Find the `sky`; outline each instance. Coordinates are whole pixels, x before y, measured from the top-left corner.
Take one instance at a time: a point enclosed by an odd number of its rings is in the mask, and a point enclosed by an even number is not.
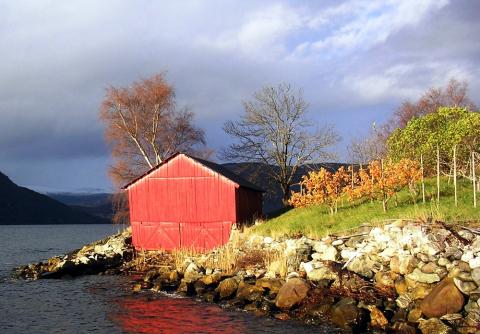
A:
[[[401,102],[407,99],[415,100],[430,87],[445,85],[451,77],[468,81],[470,98],[480,105],[480,2],[467,0],[305,1],[236,1],[68,0],[0,1],[0,170],[17,183],[41,191],[95,192],[113,190],[106,171],[111,163],[109,149],[104,140],[104,128],[98,117],[99,106],[109,85],[127,87],[131,82],[164,72],[168,81],[175,86],[178,105],[188,107],[196,114],[196,123],[206,131],[207,145],[217,151],[231,141],[222,131],[224,121],[238,118],[242,112],[242,101],[250,100],[254,92],[265,86],[286,82],[302,89],[309,104],[309,116],[320,125],[332,123],[343,140],[331,150],[338,152],[340,160],[347,159],[345,148],[352,139],[366,134],[373,122],[381,123],[388,119]]]

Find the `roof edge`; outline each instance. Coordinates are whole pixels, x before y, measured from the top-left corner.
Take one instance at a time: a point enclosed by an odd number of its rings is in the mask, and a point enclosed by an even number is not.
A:
[[[206,160],[194,157],[186,153],[180,152],[176,152],[143,174],[131,181],[120,189],[127,190],[131,186],[147,176],[171,160],[175,158],[180,155],[184,155],[189,158],[200,164],[205,168],[212,170],[226,179],[233,183],[238,187],[246,188],[255,191],[265,193],[265,190],[257,186],[252,183],[252,185],[253,186],[246,186],[242,185],[235,181],[231,179],[227,176],[203,163]],[[228,171],[241,179],[244,178],[231,171]],[[210,163],[218,165],[221,167],[224,167],[213,162],[207,161]],[[249,181],[245,180],[250,183]]]

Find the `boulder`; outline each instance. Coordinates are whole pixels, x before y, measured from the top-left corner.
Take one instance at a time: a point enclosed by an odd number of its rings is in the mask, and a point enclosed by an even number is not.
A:
[[[240,300],[246,300],[252,302],[258,300],[262,297],[263,292],[263,288],[243,282],[240,282],[237,289],[236,298]]]
[[[376,285],[382,287],[393,288],[395,285],[395,280],[398,275],[390,271],[388,272],[382,272],[380,271],[375,274],[374,278],[375,282]]]
[[[188,282],[193,282],[200,278],[202,275],[197,265],[193,262],[191,262],[186,268],[184,274],[184,280],[186,280]]]
[[[349,270],[367,278],[371,278],[373,277],[373,273],[372,269],[375,265],[375,262],[370,259],[366,254],[363,254],[357,257],[356,257],[348,263],[347,268]]]
[[[423,320],[423,319],[420,321],[419,328],[422,334],[446,334],[451,333],[451,328],[446,325],[440,320],[437,318],[431,318],[433,319]]]
[[[287,262],[288,271],[297,271],[301,262],[306,262],[310,256],[312,247],[306,242],[305,238],[298,239],[290,239],[286,240],[286,248],[284,252]]]
[[[410,255],[406,255],[399,257],[400,256],[395,256],[391,258],[390,265],[391,270],[396,273],[399,273],[403,275],[410,273],[416,266],[418,261],[416,258]]]
[[[234,295],[236,293],[238,286],[238,281],[234,278],[228,278],[220,282],[216,290],[219,294],[221,299],[225,299],[230,297]]]
[[[477,286],[480,286],[480,268],[476,268],[471,271],[471,276],[473,280]]]
[[[409,311],[407,318],[408,322],[413,323],[417,323],[421,317],[422,316],[422,312],[421,309],[417,308],[413,308],[413,309]]]
[[[316,269],[310,270],[312,271],[307,272],[307,278],[312,281],[316,281],[327,280],[332,281],[330,280],[335,280],[338,278],[338,274],[330,268],[326,266],[322,266],[322,267]]]
[[[420,305],[420,309],[424,315],[430,318],[435,317],[440,317],[446,314],[460,312],[463,307],[465,301],[463,295],[455,285],[452,278],[445,278],[433,288],[433,289],[425,298]]]
[[[221,279],[222,277],[221,273],[217,272],[201,277],[200,280],[202,282],[206,285],[208,286],[211,285],[218,283]]]
[[[331,320],[334,324],[341,328],[345,330],[352,330],[361,326],[364,319],[363,312],[364,310],[357,307],[356,301],[352,298],[347,297],[342,299],[338,302],[332,307]]]
[[[269,278],[265,277],[257,280],[255,284],[257,286],[268,290],[272,293],[278,293],[278,292],[285,282],[281,279],[277,278]]]
[[[338,252],[336,248],[330,245],[327,245],[321,242],[317,242],[319,243],[314,244],[314,250],[317,252],[312,254],[312,258],[315,260],[330,261],[336,261],[336,259]]]
[[[473,291],[477,289],[477,285],[473,282],[469,281],[463,281],[460,279],[455,277],[453,280],[455,284],[455,285],[463,294],[468,295]]]
[[[439,282],[440,278],[438,274],[434,273],[430,274],[422,272],[420,269],[416,268],[413,272],[407,275],[407,278],[418,282],[431,284],[432,283]]]
[[[370,312],[370,327],[380,329],[384,329],[388,325],[388,321],[385,316],[376,306],[370,305],[369,304],[368,309]]]
[[[275,300],[275,304],[278,308],[283,309],[290,309],[294,306],[298,304],[306,298],[307,294],[310,289],[310,285],[304,280],[300,278],[294,278],[287,281],[279,290],[277,296]]]
[[[437,269],[437,264],[434,262],[429,262],[422,266],[421,271],[424,273],[430,274],[435,273],[435,272]]]

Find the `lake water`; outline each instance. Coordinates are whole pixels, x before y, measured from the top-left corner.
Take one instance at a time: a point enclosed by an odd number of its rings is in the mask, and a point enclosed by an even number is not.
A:
[[[327,327],[310,326],[291,321],[281,321],[269,318],[257,317],[250,313],[227,310],[214,305],[198,302],[188,298],[181,298],[149,293],[134,294],[130,291],[128,278],[116,276],[86,276],[73,279],[28,281],[11,279],[12,268],[20,265],[43,260],[80,247],[85,244],[117,232],[119,227],[108,225],[49,225],[45,226],[0,226],[0,333],[227,333],[231,334],[238,333],[332,333]]]

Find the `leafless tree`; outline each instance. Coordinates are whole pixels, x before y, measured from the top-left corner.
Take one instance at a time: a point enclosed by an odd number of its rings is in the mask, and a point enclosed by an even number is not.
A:
[[[395,112],[392,119],[389,122],[389,126],[392,131],[397,128],[404,128],[410,119],[417,117],[432,113],[437,111],[439,107],[451,107],[455,106],[464,107],[472,111],[476,111],[478,109],[468,95],[468,83],[465,81],[459,81],[452,77],[449,81],[446,87],[435,87],[428,90],[422,95],[418,101],[412,102],[408,100],[404,101],[400,107]]]
[[[290,190],[295,174],[300,166],[307,163],[316,162],[323,159],[334,159],[334,154],[327,152],[327,148],[335,144],[339,139],[332,126],[326,125],[319,129],[315,129],[313,122],[306,117],[308,106],[303,97],[302,90],[296,90],[288,84],[281,84],[277,87],[265,87],[254,94],[251,101],[244,102],[244,113],[238,121],[229,121],[224,124],[224,131],[235,139],[235,142],[223,151],[222,155],[225,159],[248,162],[257,162],[262,164],[268,174],[281,188],[283,195],[283,203],[287,204],[290,194]]]
[[[353,138],[348,148],[348,152],[352,163],[364,165],[371,161],[381,159],[385,157],[387,152],[386,143],[388,136],[389,131],[387,127],[382,125],[379,129],[376,124],[373,123],[369,133],[366,137],[362,138]]]

